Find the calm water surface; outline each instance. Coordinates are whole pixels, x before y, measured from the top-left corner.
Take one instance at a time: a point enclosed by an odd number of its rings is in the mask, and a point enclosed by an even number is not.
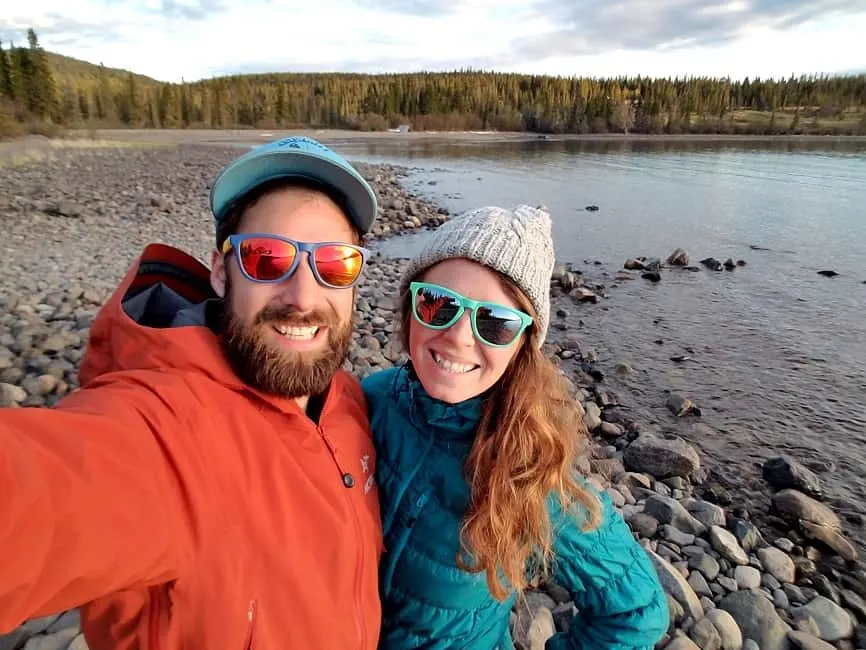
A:
[[[336,146],[355,160],[399,163],[414,169],[406,183],[414,191],[454,211],[485,204],[543,203],[552,209],[557,256],[607,283],[610,298],[600,306],[569,306],[568,328],[597,351],[603,364],[630,363],[636,373],[622,380],[610,371],[607,378],[640,421],[679,432],[699,446],[722,476],[729,476],[742,493],[766,504],[758,463],[769,456],[784,451],[819,468],[836,508],[866,514],[866,185],[866,142],[780,143],[589,142],[536,140],[498,143],[343,142]],[[665,271],[661,284],[616,280],[625,258],[643,255],[665,258],[674,247],[685,247],[694,262],[709,256],[747,260],[748,265],[733,272]],[[695,431],[693,422],[675,421],[665,409],[666,389],[686,394],[703,408],[702,421],[717,432]],[[412,254],[427,235],[420,233],[381,243],[379,249],[396,257]],[[826,279],[816,272],[823,269],[835,269],[840,276]],[[686,352],[693,360],[677,364],[669,358]],[[866,538],[862,529],[848,530],[858,541]],[[600,206],[596,213],[583,209],[591,204]]]

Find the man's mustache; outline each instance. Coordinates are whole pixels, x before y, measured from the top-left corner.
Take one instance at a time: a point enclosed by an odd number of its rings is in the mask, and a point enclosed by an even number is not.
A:
[[[266,307],[261,310],[256,318],[255,324],[276,324],[301,327],[306,326],[331,326],[331,320],[327,314],[320,311],[300,312],[291,305],[276,307]]]

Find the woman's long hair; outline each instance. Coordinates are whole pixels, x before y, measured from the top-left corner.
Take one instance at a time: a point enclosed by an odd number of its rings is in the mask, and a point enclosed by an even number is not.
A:
[[[548,508],[548,497],[555,493],[565,510],[575,509],[579,522],[586,531],[598,526],[601,520],[601,504],[595,495],[576,481],[576,461],[588,450],[588,436],[583,420],[583,409],[571,396],[567,383],[556,366],[543,355],[537,344],[537,329],[530,327],[505,373],[491,389],[485,400],[481,421],[464,469],[471,489],[470,504],[462,522],[461,537],[463,548],[457,559],[458,566],[471,573],[485,573],[490,592],[498,600],[504,600],[511,589],[521,591],[537,578],[547,578],[553,561],[551,517]],[[497,273],[504,289],[521,309],[535,318],[534,308],[522,291],[506,276]],[[400,296],[402,345],[408,351],[409,325],[411,317],[410,294]]]

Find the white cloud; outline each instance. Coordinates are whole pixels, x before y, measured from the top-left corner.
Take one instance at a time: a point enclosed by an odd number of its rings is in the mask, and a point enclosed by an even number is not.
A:
[[[699,8],[698,15],[747,15],[735,41],[691,34],[685,20],[681,31],[664,26],[665,38],[652,43],[652,34],[643,23],[640,49],[618,49],[614,38],[607,48],[597,39],[559,31],[546,48],[521,49],[519,44],[534,40],[543,44],[547,35],[561,27],[549,0],[543,6],[522,0],[390,0],[385,4],[368,0],[317,0],[311,3],[279,3],[263,0],[76,0],[74,5],[65,0],[33,0],[17,4],[10,17],[0,19],[0,37],[24,42],[26,28],[34,26],[45,49],[171,81],[190,80],[233,72],[311,70],[337,70],[374,72],[453,69],[467,66],[532,73],[599,76],[642,74],[656,76],[693,75],[772,76],[866,68],[866,49],[862,48],[862,34],[866,33],[866,2],[857,0],[860,12],[832,13],[782,29],[759,18],[749,20],[752,2],[736,0]],[[651,7],[673,10],[686,0],[653,0]],[[622,30],[642,21],[640,14],[622,15]],[[644,0],[633,0],[635,10],[649,9]],[[561,0],[564,10],[572,10],[574,0]]]

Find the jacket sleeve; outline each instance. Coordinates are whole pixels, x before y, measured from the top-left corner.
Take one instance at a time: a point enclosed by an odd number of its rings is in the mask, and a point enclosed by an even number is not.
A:
[[[53,408],[13,408],[0,410],[0,632],[8,631],[27,619],[69,609],[124,588],[169,582],[177,577],[190,547],[194,522],[189,504],[201,490],[202,470],[189,436],[179,435],[179,415],[153,386],[167,381],[166,376],[153,373],[149,376],[127,377],[75,392]]]
[[[647,554],[634,538],[632,532],[614,507],[608,495],[602,492],[603,520],[597,529],[583,533],[575,516],[567,517],[560,510],[553,520],[558,521],[554,550],[556,556],[555,577],[557,583],[570,591],[578,611],[566,633],[559,633],[547,641],[546,650],[619,650],[652,649],[670,627],[667,600],[657,574]]]

